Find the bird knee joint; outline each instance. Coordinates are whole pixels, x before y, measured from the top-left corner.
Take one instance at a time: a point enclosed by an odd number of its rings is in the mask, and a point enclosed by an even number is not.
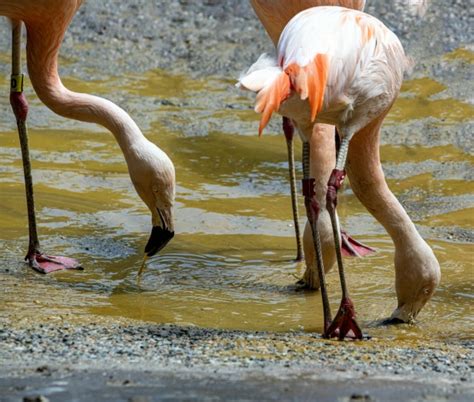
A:
[[[312,225],[316,223],[319,217],[320,211],[320,206],[318,202],[315,197],[305,197],[305,204],[307,215],[308,220]]]
[[[27,117],[28,111],[28,103],[25,96],[22,92],[10,92],[10,103],[14,113],[17,121],[25,121]]]
[[[328,187],[334,187],[337,191],[342,185],[345,178],[346,174],[345,170],[334,169],[331,174],[328,183]]]
[[[307,179],[302,179],[302,189],[303,195],[304,197],[311,198],[315,196],[315,192],[314,188],[315,184],[315,179],[313,178],[305,178]]]
[[[327,201],[326,207],[329,212],[333,212],[337,205],[337,192],[342,185],[345,178],[346,173],[344,170],[334,169],[331,174],[328,183],[328,187],[326,197],[326,203]]]
[[[328,187],[326,195],[326,207],[329,212],[333,212],[336,208],[337,204],[337,188],[333,186],[329,185],[328,186]]]

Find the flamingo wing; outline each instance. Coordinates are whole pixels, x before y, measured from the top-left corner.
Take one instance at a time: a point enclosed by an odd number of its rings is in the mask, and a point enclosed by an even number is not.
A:
[[[339,108],[350,107],[356,98],[361,102],[393,89],[387,87],[387,83],[400,82],[402,79],[386,79],[388,74],[398,78],[403,74],[406,63],[403,49],[397,37],[377,19],[365,13],[340,7],[316,7],[305,10],[293,17],[283,31],[277,49],[277,58],[273,63],[257,61],[247,74],[256,77],[256,71],[263,70],[266,81],[260,85],[245,85],[245,75],[240,79],[241,86],[258,92],[255,111],[262,113],[260,133],[269,120],[273,112],[277,111],[283,101],[289,97],[294,90],[303,101],[307,99],[310,105],[310,118],[313,122],[320,112],[335,107]]]
[[[311,122],[321,110],[335,104],[347,102],[347,97],[351,95],[350,90],[355,83],[359,82],[364,72],[379,58],[384,59],[383,47],[392,42],[400,44],[396,36],[387,29],[380,21],[365,13],[338,7],[319,7],[306,10],[300,13],[291,20],[282,33],[278,46],[278,63],[289,76],[293,88],[300,96],[302,100],[308,99],[311,107]],[[370,96],[376,96],[373,90]]]

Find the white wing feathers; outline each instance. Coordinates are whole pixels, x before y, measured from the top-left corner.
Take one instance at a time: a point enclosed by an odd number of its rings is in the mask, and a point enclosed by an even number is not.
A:
[[[259,58],[248,70],[246,73],[242,73],[236,86],[240,88],[247,89],[254,92],[258,92],[273,82],[282,71],[282,69],[278,65],[275,57],[264,53]]]
[[[365,99],[373,98],[385,92],[393,90],[392,86],[399,84],[407,63],[403,49],[397,37],[375,18],[362,12],[338,7],[315,7],[306,10],[293,17],[282,32],[278,46],[278,60],[263,54],[259,59],[239,81],[239,85],[259,93],[256,110],[263,113],[261,124],[261,128],[265,126],[273,111],[277,111],[281,103],[290,95],[288,91],[298,93],[302,100],[309,99],[312,122],[322,110],[350,103],[356,98],[361,102]]]

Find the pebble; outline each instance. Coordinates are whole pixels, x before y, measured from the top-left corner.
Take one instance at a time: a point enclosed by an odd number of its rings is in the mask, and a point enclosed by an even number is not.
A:
[[[23,402],[49,402],[49,399],[44,396],[40,396],[42,395],[38,396],[28,396],[23,398]]]
[[[351,394],[350,400],[355,401],[370,401],[373,399],[367,394],[353,394],[352,396]]]

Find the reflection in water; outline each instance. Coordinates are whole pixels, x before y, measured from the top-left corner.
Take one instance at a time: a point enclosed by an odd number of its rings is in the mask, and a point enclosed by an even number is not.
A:
[[[286,149],[282,136],[267,136],[261,139],[216,130],[204,136],[183,136],[152,123],[153,132],[145,133],[172,156],[177,168],[177,236],[161,255],[150,260],[141,282],[137,284],[136,277],[150,225],[147,211],[132,188],[121,153],[112,136],[91,131],[75,130],[32,130],[31,142],[39,222],[44,248],[47,252],[75,255],[87,269],[82,272],[61,272],[43,277],[28,269],[21,261],[27,237],[25,208],[20,157],[16,133],[9,131],[0,132],[0,242],[3,252],[0,256],[0,317],[33,322],[58,319],[80,320],[87,317],[109,317],[223,328],[282,331],[296,330],[321,331],[322,316],[319,292],[298,291],[293,284],[303,274],[304,266],[293,262],[294,244],[287,181]],[[472,245],[429,239],[442,265],[442,283],[433,300],[422,313],[417,327],[379,328],[374,324],[389,315],[396,306],[393,266],[393,248],[388,237],[346,188],[341,197],[340,211],[342,223],[362,240],[378,248],[378,253],[370,258],[348,261],[348,279],[361,323],[373,335],[382,337],[421,338],[468,337],[474,326],[470,310],[474,293],[468,276],[472,269]],[[397,194],[418,205],[439,203],[436,213],[421,214],[418,223],[425,234],[435,227],[469,227],[472,210],[457,202],[473,190],[460,175],[464,167],[472,165],[472,157],[451,146],[429,148],[383,146],[382,152],[391,186]],[[153,71],[145,77],[128,77],[90,84],[67,80],[74,89],[106,95],[112,88],[123,93],[148,95],[151,99],[158,92],[171,100],[157,104],[155,112],[159,117],[182,108],[192,115],[198,108],[182,100],[188,92],[226,94],[228,83],[219,80],[197,81]],[[414,118],[422,102],[445,88],[432,81],[416,80],[405,84],[406,93],[391,115],[391,124]],[[213,119],[251,121],[256,119],[249,110],[209,111]],[[337,276],[334,271],[328,278],[333,310],[338,306],[340,292]],[[438,106],[434,104],[424,112],[438,116]]]

